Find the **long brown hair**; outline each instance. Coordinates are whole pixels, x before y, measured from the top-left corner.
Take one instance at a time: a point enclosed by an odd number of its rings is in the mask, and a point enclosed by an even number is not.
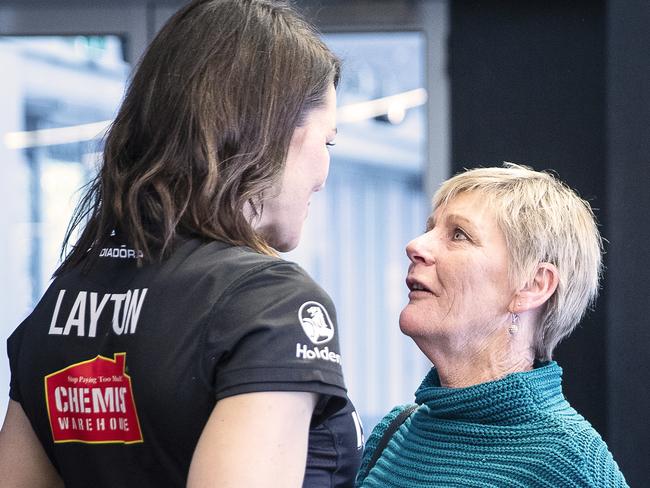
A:
[[[62,249],[65,253],[75,229],[83,227],[80,237],[54,275],[60,274],[97,253],[113,232],[143,255],[145,261],[165,258],[178,235],[195,236],[248,246],[261,253],[274,253],[263,237],[255,232],[243,211],[248,201],[255,217],[262,211],[264,195],[282,175],[293,129],[302,124],[308,111],[322,105],[329,85],[338,83],[340,63],[311,27],[286,2],[266,0],[197,0],[184,7],[169,20],[149,46],[134,74],[122,106],[106,137],[101,168],[84,195],[71,220]]]

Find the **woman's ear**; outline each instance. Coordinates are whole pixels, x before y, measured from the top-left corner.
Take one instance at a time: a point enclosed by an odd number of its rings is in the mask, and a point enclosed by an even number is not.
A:
[[[532,280],[516,293],[510,305],[510,311],[514,313],[519,313],[536,309],[546,303],[556,290],[559,282],[559,273],[555,265],[546,262],[542,262],[537,265],[535,274]]]

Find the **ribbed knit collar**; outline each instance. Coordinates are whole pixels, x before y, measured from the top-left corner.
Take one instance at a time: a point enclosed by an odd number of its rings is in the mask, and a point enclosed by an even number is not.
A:
[[[416,392],[416,403],[427,405],[429,415],[433,417],[481,424],[504,425],[513,425],[533,420],[543,410],[563,410],[570,408],[563,395],[561,387],[562,369],[555,361],[539,364],[534,370],[511,374],[501,379],[463,388],[451,388],[441,387],[437,371],[433,367]]]

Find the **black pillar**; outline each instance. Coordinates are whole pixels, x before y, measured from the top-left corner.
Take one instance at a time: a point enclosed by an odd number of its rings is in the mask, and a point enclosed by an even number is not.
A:
[[[551,169],[592,204],[606,234],[608,222],[606,205],[605,70],[605,6],[603,1],[568,2],[528,1],[455,1],[451,3],[450,69],[452,100],[452,168],[455,173],[465,167],[500,164],[503,160],[526,164],[537,169]],[[555,358],[564,369],[565,392],[572,405],[588,419],[601,434],[607,437],[606,318],[607,290],[601,293],[596,309],[583,320],[576,331],[556,350]]]
[[[650,356],[650,227],[650,3],[646,0],[611,0],[608,5],[607,133],[608,151],[607,172],[608,190],[609,266],[607,274],[609,288],[607,341],[608,347],[608,428],[610,444],[625,475],[631,486],[648,486],[650,482],[650,371],[648,363]]]
[[[646,486],[650,477],[650,369],[647,364],[650,354],[650,278],[647,270],[650,264],[650,28],[650,3],[646,0],[602,0],[571,2],[453,0],[451,4],[450,70],[452,93],[452,167],[455,172],[467,167],[509,160],[528,164],[538,169],[551,168],[591,202],[602,225],[601,232],[607,240],[603,288],[596,309],[584,319],[576,332],[559,347],[555,356],[565,370],[565,391],[569,400],[603,435],[631,486]]]

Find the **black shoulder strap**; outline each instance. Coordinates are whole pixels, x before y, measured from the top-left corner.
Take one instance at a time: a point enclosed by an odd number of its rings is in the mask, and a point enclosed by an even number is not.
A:
[[[394,434],[406,420],[419,406],[418,404],[413,404],[404,409],[398,416],[393,419],[382,436],[366,468],[366,474],[368,474],[378,460]]]

